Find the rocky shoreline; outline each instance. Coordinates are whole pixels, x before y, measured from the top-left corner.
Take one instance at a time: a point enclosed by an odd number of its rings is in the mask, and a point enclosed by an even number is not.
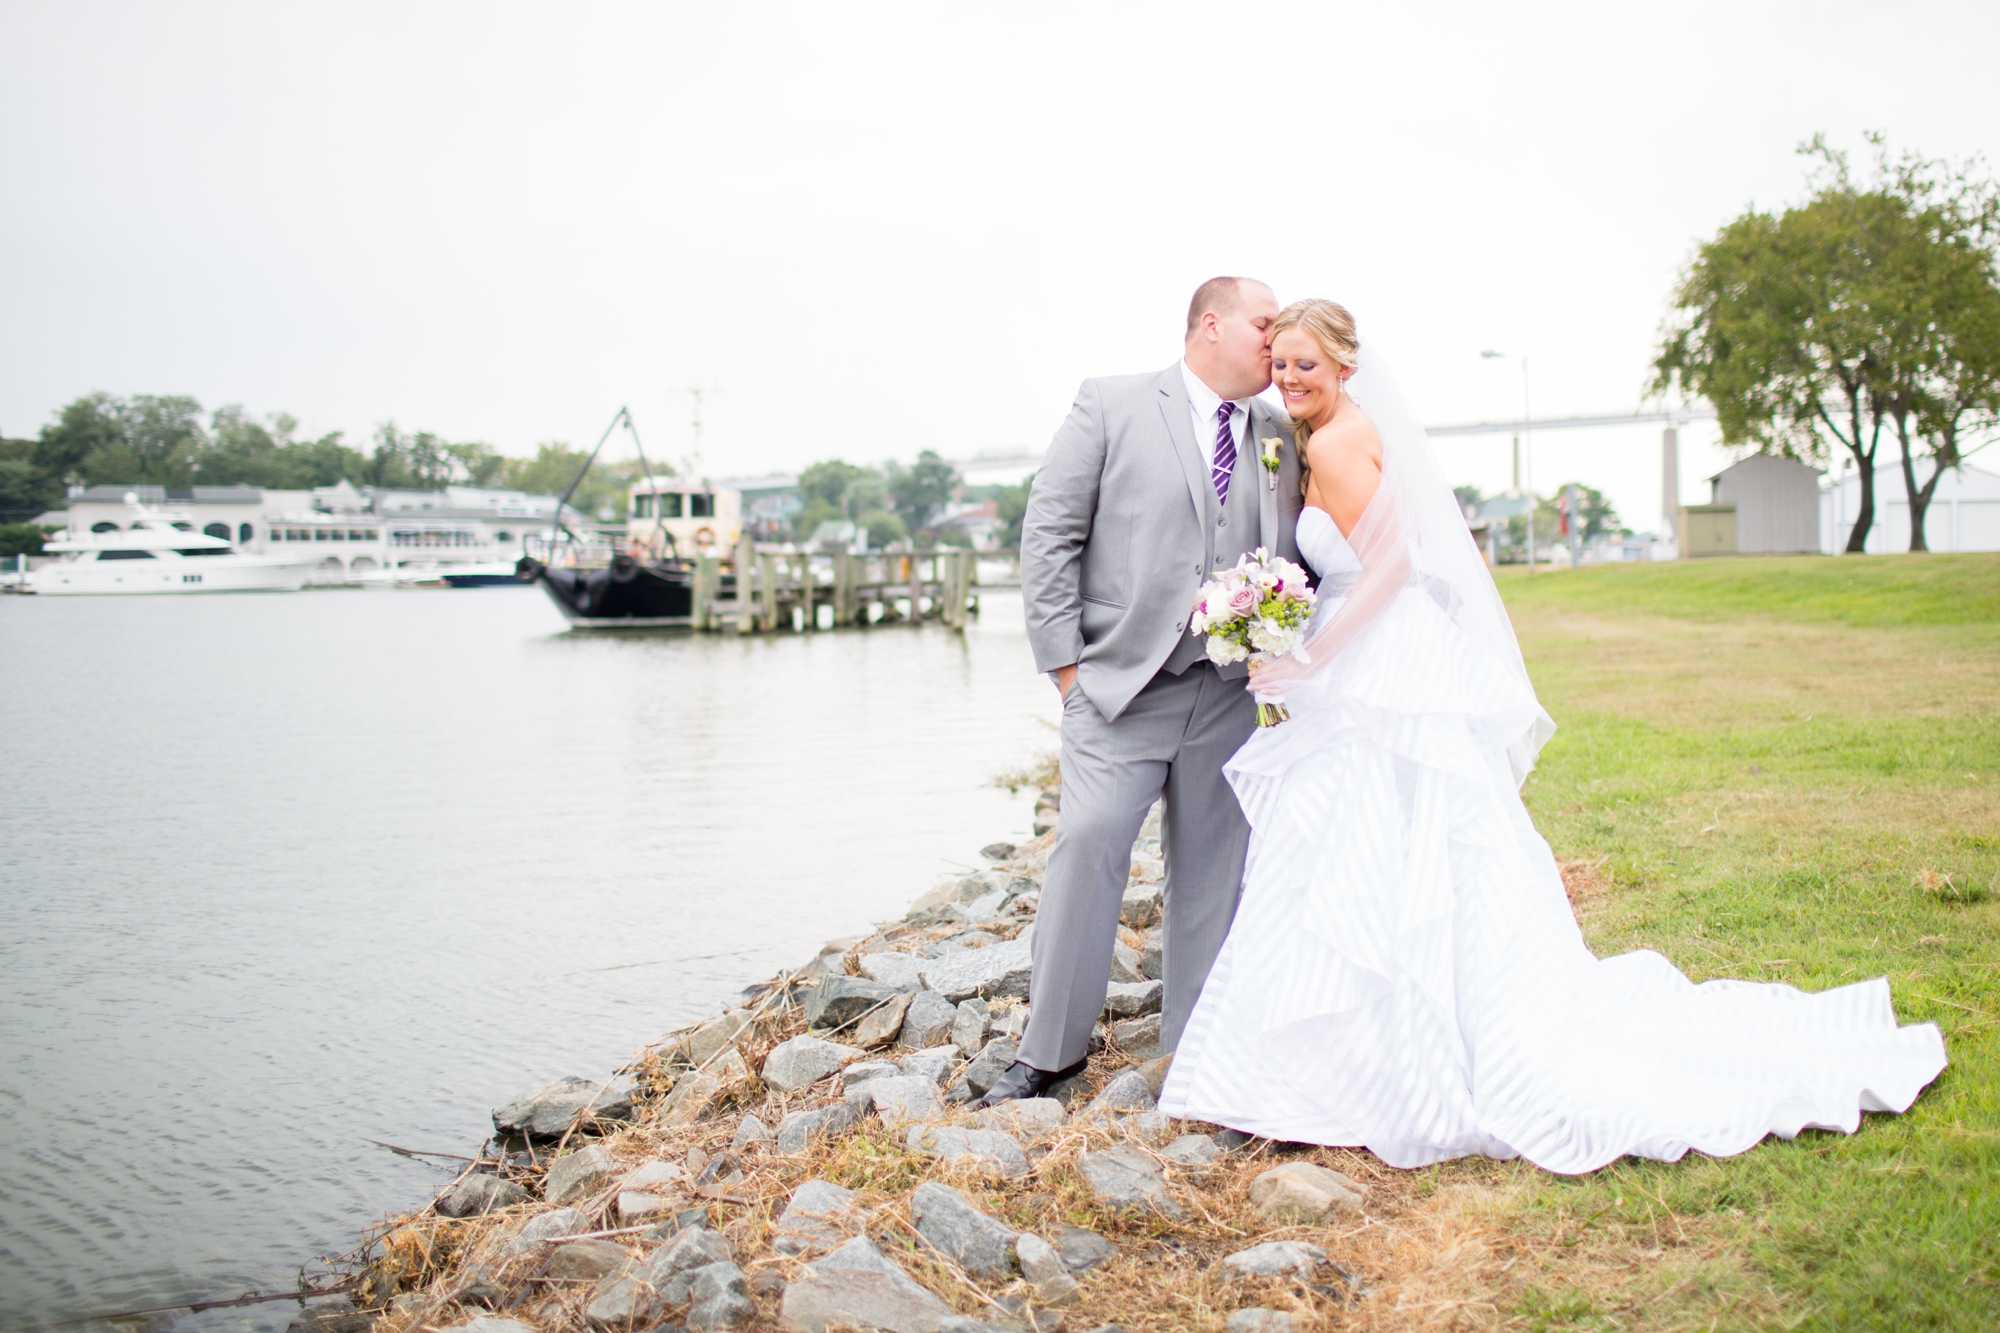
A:
[[[1205,1329],[1267,1333],[1344,1324],[1368,1298],[1365,1232],[1377,1219],[1381,1174],[1368,1156],[1257,1140],[1229,1130],[1171,1120],[1154,1108],[1171,1057],[1159,1055],[1161,866],[1156,807],[1135,843],[1111,985],[1087,1071],[1043,1098],[976,1112],[967,1108],[1011,1062],[1028,1013],[1029,943],[1060,798],[1049,790],[1038,800],[1033,841],[986,848],[992,868],[946,879],[864,939],[833,940],[799,969],[748,989],[724,1013],[669,1035],[608,1081],[560,1078],[494,1110],[495,1136],[427,1208],[384,1224],[338,1266],[352,1294],[307,1305],[292,1333],[484,1333],[877,1329],[897,1333]]]

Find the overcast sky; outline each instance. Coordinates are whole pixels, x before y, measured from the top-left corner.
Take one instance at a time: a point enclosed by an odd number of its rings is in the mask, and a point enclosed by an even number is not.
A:
[[[85,391],[186,393],[366,440],[382,420],[526,453],[547,438],[587,444],[622,402],[663,456],[688,448],[689,385],[714,390],[705,460],[711,475],[744,475],[813,461],[1042,449],[1086,375],[1153,370],[1175,358],[1187,296],[1204,277],[1231,271],[1350,304],[1431,423],[1487,419],[1519,410],[1519,367],[1478,357],[1484,347],[1529,354],[1537,416],[1635,410],[1670,283],[1697,241],[1748,205],[1782,205],[1802,192],[1797,144],[1822,128],[1850,147],[1871,127],[1937,156],[1995,149],[2000,4],[1367,4],[363,4],[0,2],[0,429],[23,436]],[[1534,480],[1599,484],[1643,530],[1659,508],[1658,430],[1652,427],[1538,437]],[[1506,485],[1506,439],[1442,443],[1455,480]],[[1684,497],[1724,459],[1699,430],[1683,469]]]

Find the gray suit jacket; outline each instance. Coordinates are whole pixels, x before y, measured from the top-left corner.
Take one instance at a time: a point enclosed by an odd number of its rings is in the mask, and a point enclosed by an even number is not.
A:
[[[1021,575],[1029,638],[1038,671],[1077,664],[1078,685],[1106,718],[1115,719],[1160,668],[1185,634],[1196,593],[1212,566],[1216,533],[1206,517],[1214,496],[1205,457],[1196,441],[1179,362],[1157,373],[1086,380],[1034,479],[1022,528]],[[1234,488],[1255,480],[1259,504],[1258,545],[1298,562],[1295,526],[1302,505],[1295,443],[1286,416],[1261,400],[1254,400]],[[1282,465],[1274,488],[1255,459],[1259,439],[1280,438]]]

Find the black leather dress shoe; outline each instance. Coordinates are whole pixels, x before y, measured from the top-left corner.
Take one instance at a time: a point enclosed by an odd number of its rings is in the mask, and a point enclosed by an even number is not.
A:
[[[975,1108],[991,1106],[1006,1101],[1043,1097],[1056,1085],[1083,1072],[1087,1065],[1087,1058],[1059,1071],[1045,1071],[1017,1060],[995,1081],[984,1095],[973,1104]]]

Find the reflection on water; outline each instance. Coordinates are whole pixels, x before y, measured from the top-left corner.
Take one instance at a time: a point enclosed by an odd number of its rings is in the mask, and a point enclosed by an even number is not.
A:
[[[443,1173],[370,1146],[368,1139],[460,1152],[489,1129],[485,1111],[529,1084],[566,1073],[603,1074],[637,1046],[838,936],[897,913],[942,870],[974,863],[981,843],[1027,829],[1029,804],[985,784],[1048,743],[1055,693],[1031,668],[1016,600],[995,600],[965,637],[934,628],[809,635],[596,637],[570,634],[536,589],[154,599],[0,599],[0,723],[8,772],[0,824],[0,1293],[9,1324],[289,1285],[303,1259],[345,1249],[358,1226],[427,1197]],[[209,1327],[282,1327],[293,1307],[278,1305],[204,1315]]]

